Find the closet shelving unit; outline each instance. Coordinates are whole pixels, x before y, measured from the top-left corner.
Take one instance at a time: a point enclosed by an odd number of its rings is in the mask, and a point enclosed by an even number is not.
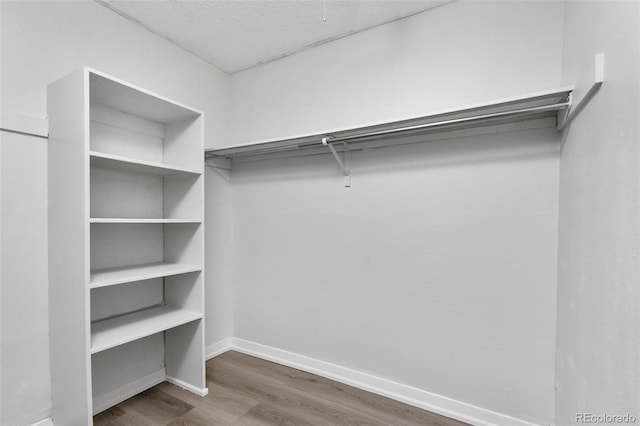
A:
[[[202,396],[206,395],[204,344],[203,198],[204,188],[202,159],[204,119],[202,113],[89,68],[84,68],[48,85],[49,141],[49,216],[50,316],[53,415],[56,424],[91,425],[93,415],[164,380],[168,380]]]
[[[424,142],[441,138],[463,136],[472,133],[493,132],[516,127],[556,127],[565,122],[571,103],[572,86],[556,89],[431,114],[423,116],[349,128],[338,129],[282,139],[276,139],[223,148],[205,150],[205,160],[211,167],[231,169],[233,164],[275,158],[314,155],[332,153],[345,176],[345,185],[349,186],[349,151]]]

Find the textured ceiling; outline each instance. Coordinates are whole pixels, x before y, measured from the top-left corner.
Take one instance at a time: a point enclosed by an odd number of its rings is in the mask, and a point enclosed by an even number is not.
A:
[[[379,25],[428,10],[454,0],[326,0],[326,22],[323,22],[325,5],[324,0],[244,0],[181,0],[158,1],[128,0],[95,0],[100,4],[128,18],[228,73],[232,73],[267,62]]]

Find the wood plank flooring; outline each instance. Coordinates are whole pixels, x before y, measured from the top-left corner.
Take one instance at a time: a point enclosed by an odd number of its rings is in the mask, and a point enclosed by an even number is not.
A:
[[[283,425],[302,426],[306,425],[321,426],[351,425],[392,426],[416,425],[427,426],[459,426],[463,423],[321,377],[236,352],[229,351],[207,362],[207,384],[210,394],[203,398],[166,382],[152,388],[93,417],[95,426],[212,426],[218,425],[241,426]]]

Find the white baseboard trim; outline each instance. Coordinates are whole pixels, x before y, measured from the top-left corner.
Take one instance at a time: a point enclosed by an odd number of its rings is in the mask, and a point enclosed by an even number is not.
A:
[[[190,384],[186,382],[171,376],[166,376],[166,381],[191,392],[202,397],[206,396],[209,393],[208,388],[199,388]]]
[[[536,426],[535,424],[503,414],[472,405],[423,390],[386,379],[309,357],[242,339],[232,338],[229,343],[229,349],[305,371],[396,400],[413,406],[478,426]]]
[[[205,348],[205,358],[208,360],[222,354],[222,353],[226,352],[231,349],[231,344],[232,338],[225,338],[210,345]]]
[[[93,402],[93,414],[95,415],[129,398],[166,380],[166,370],[163,368],[161,369],[135,380],[106,394],[94,397]]]
[[[51,417],[48,418],[44,419],[32,424],[31,426],[55,426]]]

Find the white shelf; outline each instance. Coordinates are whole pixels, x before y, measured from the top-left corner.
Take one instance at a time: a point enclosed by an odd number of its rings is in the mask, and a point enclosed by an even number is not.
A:
[[[132,158],[103,153],[95,151],[89,151],[91,167],[95,167],[104,168],[139,174],[153,175],[158,176],[168,176],[180,174],[190,174],[197,175],[201,174],[200,171],[167,165],[162,163],[157,163],[144,161]]]
[[[91,90],[91,102],[99,103],[124,112],[151,120],[165,123],[176,122],[193,118],[203,114],[202,112],[165,97],[96,70],[86,67],[89,74]]]
[[[173,263],[154,263],[148,264],[97,270],[91,271],[90,288],[96,288],[150,279],[170,276],[192,272],[201,271],[203,267],[196,265]]]
[[[53,412],[57,424],[92,424],[90,416],[152,385],[147,378],[152,370],[167,372],[197,394],[206,394],[203,317],[204,313],[204,181],[202,160],[204,121],[203,113],[85,67],[49,85],[47,95],[51,145],[48,151],[49,199],[56,199],[56,208],[49,210],[49,257],[57,266],[50,273],[50,326],[53,336],[50,353],[52,374],[66,379],[53,381],[50,392],[55,402]]]
[[[191,224],[189,223],[196,224],[203,222],[199,219],[178,219],[156,218],[90,218],[90,223],[115,224]]]
[[[93,323],[91,327],[91,355],[126,343],[128,343],[190,322],[201,319],[202,315],[194,312],[167,306],[160,306]]]
[[[205,158],[222,159],[235,162],[252,161],[283,156],[299,156],[325,154],[330,152],[323,143],[323,138],[329,145],[336,144],[336,150],[343,150],[346,143],[350,150],[421,142],[425,141],[424,135],[458,131],[482,127],[506,125],[528,121],[547,119],[555,126],[559,115],[569,109],[572,87],[564,87],[495,101],[467,106],[453,110],[439,111],[423,116],[396,119],[391,121],[366,124],[357,127],[333,129],[315,133],[268,140],[234,146],[205,150]]]

